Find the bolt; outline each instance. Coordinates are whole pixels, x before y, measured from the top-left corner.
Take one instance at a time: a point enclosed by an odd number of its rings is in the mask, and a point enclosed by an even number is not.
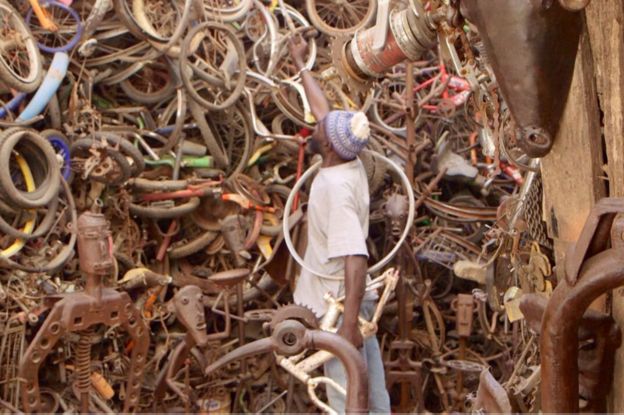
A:
[[[297,340],[297,338],[294,333],[286,333],[282,338],[283,343],[288,346],[292,346],[296,344]]]

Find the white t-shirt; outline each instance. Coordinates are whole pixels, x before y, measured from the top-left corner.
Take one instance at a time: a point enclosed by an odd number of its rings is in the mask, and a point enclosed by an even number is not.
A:
[[[363,255],[368,257],[366,241],[368,235],[370,198],[366,173],[360,159],[355,160],[330,167],[320,169],[312,184],[308,204],[308,238],[304,261],[310,268],[326,275],[344,276],[344,256],[353,255]],[[327,305],[323,297],[328,291],[335,297],[344,295],[344,282],[323,278],[302,268],[294,293],[294,300],[296,304],[307,306],[320,318],[326,311]],[[377,296],[371,293],[365,295],[365,299],[373,299]],[[371,278],[367,276],[367,282]]]

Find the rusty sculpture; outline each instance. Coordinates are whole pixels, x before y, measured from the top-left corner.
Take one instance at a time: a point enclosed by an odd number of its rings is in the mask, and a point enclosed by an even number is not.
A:
[[[108,326],[119,325],[129,333],[134,343],[129,367],[124,412],[135,412],[138,408],[143,370],[147,357],[150,340],[148,330],[128,294],[118,292],[114,289],[103,287],[102,278],[111,274],[113,265],[109,226],[103,215],[86,211],[78,218],[78,249],[81,272],[85,280],[85,291],[47,297],[48,301],[53,304],[49,314],[21,359],[19,369],[19,375],[22,380],[21,391],[24,411],[38,413],[41,409],[40,391],[38,381],[38,370],[60,337],[72,332],[77,332],[81,335],[75,357],[76,377],[75,390],[81,399],[81,412],[89,412],[90,390],[91,385],[90,372],[92,327],[97,324],[103,324]]]
[[[587,310],[583,315],[578,328],[577,341],[579,345],[586,345],[579,347],[578,362],[578,373],[579,395],[588,403],[582,408],[582,412],[605,412],[608,389],[603,385],[610,384],[613,378],[615,353],[621,344],[621,331],[611,316],[594,310]],[[527,294],[522,299],[520,306],[529,327],[538,334],[541,330],[543,316],[548,302],[546,298],[539,294]]]
[[[422,403],[422,395],[418,386],[422,383],[421,362],[416,358],[417,350],[416,343],[409,338],[414,310],[414,297],[409,288],[410,281],[406,280],[407,276],[420,277],[420,269],[408,244],[404,243],[403,249],[399,253],[397,260],[404,273],[397,283],[396,290],[398,313],[398,337],[389,344],[387,355],[384,360],[384,367],[386,374],[386,383],[389,390],[396,384],[400,389],[400,402],[398,407],[400,412],[408,412],[410,408],[416,407],[417,410]],[[407,197],[393,192],[384,204],[383,209],[386,220],[386,253],[397,239],[405,223],[408,209]]]
[[[552,147],[571,83],[582,23],[581,14],[568,11],[554,1],[506,0],[493,2],[485,0],[461,0],[461,13],[477,26],[487,52],[488,60],[492,66],[504,97],[520,130],[519,144],[530,157],[544,157]]]
[[[231,333],[231,320],[229,306],[229,294],[227,289],[238,284],[248,277],[250,271],[246,269],[235,269],[214,274],[207,279],[225,289],[224,301],[225,321],[225,329],[221,332],[207,334],[206,329],[205,309],[206,305],[202,290],[194,285],[186,285],[177,292],[168,307],[176,316],[187,331],[185,337],[175,348],[161,372],[160,372],[155,393],[155,404],[162,403],[167,386],[186,402],[189,394],[183,392],[173,380],[176,374],[181,368],[193,347],[205,348],[212,341],[228,338]]]
[[[622,237],[624,205],[624,198],[607,198],[599,201],[593,209],[582,232],[582,236],[568,255],[566,272],[568,276],[560,281],[545,309],[541,324],[541,376],[542,412],[579,412],[579,374],[581,367],[579,363],[579,331],[588,306],[599,296],[624,284],[624,245]],[[586,329],[583,337],[594,339],[596,354],[590,359],[585,359],[587,373],[584,382],[595,401],[592,411],[601,411],[605,409],[596,392],[597,377],[603,384],[609,384],[612,376],[614,352],[620,344],[621,340],[612,323],[588,314],[590,328]],[[523,308],[529,307],[530,299],[525,299]],[[609,239],[606,229],[611,231]]]

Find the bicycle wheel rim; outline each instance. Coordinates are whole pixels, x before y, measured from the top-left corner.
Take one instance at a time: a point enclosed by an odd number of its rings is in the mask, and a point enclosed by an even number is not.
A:
[[[317,29],[327,35],[333,36],[340,35],[349,35],[354,33],[368,25],[374,17],[376,8],[376,0],[368,0],[368,5],[367,12],[363,15],[361,20],[356,24],[348,27],[334,27],[328,24],[317,10],[317,3],[321,2],[318,0],[306,0],[306,9],[309,19]],[[347,1],[347,6],[349,6],[350,1]],[[332,1],[326,0],[327,4]]]
[[[205,108],[212,110],[222,110],[231,106],[237,101],[241,94],[245,85],[246,73],[246,67],[245,52],[242,44],[238,39],[232,29],[227,26],[218,23],[208,22],[204,22],[190,30],[183,42],[179,60],[180,66],[180,73],[182,80],[187,92],[193,100]],[[192,75],[197,71],[194,67],[188,60],[189,51],[191,43],[200,32],[209,30],[212,29],[225,33],[226,38],[231,42],[238,56],[238,60],[239,70],[237,74],[238,78],[234,87],[231,91],[229,96],[221,102],[217,103],[209,101],[203,97],[197,92],[203,88],[197,89]]]
[[[0,2],[0,12],[7,16],[4,20],[10,23],[16,32],[20,32],[20,36],[27,40],[23,42],[28,58],[28,75],[24,76],[16,72],[6,60],[4,56],[0,54],[0,64],[8,76],[12,77],[17,82],[11,82],[11,79],[3,79],[9,84],[24,92],[31,92],[35,90],[38,85],[37,81],[42,75],[41,60],[36,42],[22,18],[10,5]],[[10,25],[3,25],[2,39],[8,39],[9,37],[5,28]]]
[[[45,3],[47,6],[61,10],[69,15],[69,16],[75,23],[75,31],[74,35],[70,37],[67,43],[56,46],[49,46],[47,43],[37,42],[39,49],[48,53],[67,52],[74,48],[78,43],[82,35],[83,29],[79,14],[69,6],[53,0],[51,0]],[[30,26],[33,16],[33,10],[31,7],[26,16],[26,24]],[[64,29],[59,30],[71,30],[70,28]],[[33,32],[34,35],[37,32]]]

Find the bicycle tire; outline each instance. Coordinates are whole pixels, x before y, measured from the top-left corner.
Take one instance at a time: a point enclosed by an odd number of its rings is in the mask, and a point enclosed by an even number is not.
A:
[[[184,190],[187,188],[189,183],[185,180],[151,180],[144,178],[136,178],[131,180],[128,184],[134,189],[138,191],[145,192],[168,192]]]
[[[180,246],[175,246],[176,244],[172,244],[172,246],[168,251],[169,259],[180,259],[191,255],[196,253],[205,248],[216,239],[219,234],[218,232],[202,232],[199,236],[195,238]]]
[[[78,44],[83,32],[83,26],[79,14],[69,6],[54,0],[48,0],[45,4],[49,7],[53,7],[58,8],[67,13],[68,13],[75,22],[76,27],[76,31],[66,44],[55,47],[52,47],[40,42],[37,42],[39,49],[47,53],[68,52]],[[33,17],[33,9],[30,7],[25,19],[27,25],[30,25]]]
[[[132,203],[129,204],[129,210],[133,215],[146,218],[155,219],[173,219],[181,217],[191,213],[199,206],[200,201],[200,197],[191,197],[188,202],[171,208],[151,207],[147,207]]]
[[[131,6],[129,7],[127,0],[114,0],[115,11],[120,20],[124,23],[130,32],[142,39],[159,43],[167,43],[179,32],[180,26],[184,27],[189,23],[184,20],[188,20],[190,16],[186,16],[182,15],[176,27],[172,32],[172,36],[168,37],[160,35],[145,13],[146,7],[143,0],[131,0]]]
[[[22,92],[30,93],[35,91],[39,86],[43,78],[43,72],[42,59],[37,44],[35,40],[20,14],[10,5],[4,1],[0,1],[0,18],[3,13],[8,15],[7,22],[10,21],[20,33],[19,35],[25,39],[24,44],[28,53],[29,59],[29,69],[28,76],[24,77],[14,72],[2,56],[0,56],[0,78],[6,85]]]
[[[187,92],[193,100],[205,108],[211,110],[223,110],[233,105],[238,99],[242,93],[245,85],[246,73],[247,68],[245,51],[241,42],[231,28],[222,24],[211,22],[205,22],[196,26],[190,30],[183,41],[179,59],[180,69],[180,75]],[[197,91],[203,88],[195,86],[192,78],[198,71],[188,61],[191,43],[195,37],[201,31],[210,29],[218,30],[225,33],[227,39],[231,42],[238,57],[238,78],[235,85],[230,94],[223,102],[219,104],[211,102],[203,98]],[[222,87],[220,80],[211,80],[214,87]],[[209,75],[201,74],[199,77],[205,81]]]
[[[15,157],[17,164],[24,181],[26,190],[32,192],[35,188],[35,184],[31,169],[25,158],[16,153]],[[26,243],[25,239],[16,238],[8,247],[0,250],[0,256],[9,257],[13,256],[20,252],[24,247]],[[29,210],[24,213],[29,214],[29,217],[23,218],[15,218],[21,221],[17,223],[23,222],[22,232],[29,234],[34,230],[36,219],[35,210]],[[20,213],[18,216],[22,216]]]
[[[131,100],[144,104],[150,105],[159,103],[171,97],[176,90],[173,79],[171,77],[164,87],[153,92],[148,92],[140,90],[133,85],[132,78],[146,68],[144,67],[134,74],[120,82],[119,86]],[[168,74],[170,71],[168,67]]]
[[[62,114],[60,105],[58,97],[58,90],[51,98],[48,104],[47,109],[47,113],[48,125],[53,129],[59,131],[62,127]]]
[[[58,197],[52,199],[48,206],[43,218],[35,229],[30,233],[26,233],[14,227],[10,224],[0,215],[0,231],[12,237],[27,240],[31,240],[42,236],[52,228],[56,220],[56,214],[58,210],[58,206],[59,202]]]
[[[0,186],[9,200],[22,208],[35,208],[47,205],[57,195],[60,188],[60,172],[58,168],[54,168],[57,164],[55,151],[48,141],[33,130],[27,129],[14,128],[4,131],[0,145]],[[11,175],[9,167],[13,149],[19,144],[30,149],[31,153],[22,151],[22,155],[29,163],[33,161],[32,156],[44,163],[45,176],[38,185],[36,190],[32,192],[21,191],[16,186]]]
[[[275,9],[273,13],[279,13],[282,19],[286,19],[287,14],[293,21],[297,29],[312,27],[311,25],[299,11],[290,5],[285,5],[286,15],[281,7]],[[305,60],[304,67],[311,71],[315,65],[318,53],[318,48],[315,37],[307,40],[308,46],[307,58]],[[283,77],[280,71],[284,70],[278,62],[276,69],[276,73],[279,73],[278,77],[287,80],[294,80],[300,78],[299,74],[296,70],[291,74],[285,73]],[[289,55],[284,56],[282,55],[280,62],[284,62],[288,66],[289,62],[293,68],[296,68]],[[288,32],[284,32],[288,37]]]
[[[382,128],[391,133],[400,137],[406,138],[407,134],[407,129],[405,126],[397,127],[387,124],[384,120],[380,112],[379,104],[381,106],[381,101],[375,101],[371,107],[368,112],[370,119]]]
[[[145,56],[154,53],[150,45],[147,41],[138,41],[137,43],[129,47],[101,56],[87,59],[87,67],[107,66],[117,62],[128,63],[145,62]],[[135,55],[142,53],[139,57]],[[129,32],[126,30],[123,34]]]
[[[310,124],[305,121],[305,116],[303,110],[299,108],[297,108],[290,102],[282,89],[272,90],[271,95],[275,104],[282,114],[286,116],[289,120],[293,122],[300,127],[307,128],[313,128],[313,124]]]
[[[43,80],[36,92],[19,115],[16,121],[25,121],[30,120],[42,113],[52,98],[56,93],[66,75],[70,61],[69,55],[64,52],[56,52],[54,56]]]
[[[133,15],[131,10],[128,7],[127,0],[114,0],[114,7],[115,13],[120,21],[121,21],[131,34],[143,40],[147,40],[148,36],[143,30]]]
[[[48,207],[45,215],[37,228],[27,226],[23,226],[23,230],[19,230],[4,220],[4,219],[0,214],[0,230],[11,237],[22,240],[22,242],[41,236],[51,228],[55,221],[55,217],[58,207],[58,198],[53,198]],[[13,210],[2,201],[2,213],[14,216],[19,216],[22,212]],[[32,177],[32,171],[25,158],[21,157],[26,164],[26,170],[20,167],[23,176],[28,175]],[[35,209],[29,209],[23,213],[31,214],[35,214]],[[36,221],[36,217],[32,219],[28,218],[26,222],[32,221],[33,225]],[[34,190],[27,185],[25,190],[30,191]],[[27,179],[25,183],[29,183]],[[30,228],[30,231],[25,231]]]
[[[7,215],[14,216],[18,214],[18,210],[15,209],[15,207],[11,206],[3,199],[1,195],[0,196],[0,215]]]
[[[154,26],[147,16],[145,12],[146,7],[145,4],[145,0],[132,0],[132,8],[133,16],[137,16],[135,18],[137,22],[145,34],[152,40],[160,42],[165,42],[171,37],[164,37],[159,34]],[[175,32],[175,29],[172,31]]]
[[[77,233],[78,221],[76,205],[69,186],[65,180],[61,178],[61,188],[67,199],[70,215],[70,223],[67,225],[71,232],[70,240],[59,252],[54,258],[49,261],[43,266],[27,266],[14,261],[7,257],[0,256],[0,267],[32,273],[53,273],[59,270],[75,253],[74,249],[76,244],[78,232]]]
[[[330,36],[351,35],[370,24],[374,20],[376,9],[376,0],[368,0],[368,7],[367,12],[359,23],[353,26],[345,28],[335,28],[326,23],[318,13],[316,5],[320,0],[306,0],[306,11],[311,23],[320,31],[325,34]]]

